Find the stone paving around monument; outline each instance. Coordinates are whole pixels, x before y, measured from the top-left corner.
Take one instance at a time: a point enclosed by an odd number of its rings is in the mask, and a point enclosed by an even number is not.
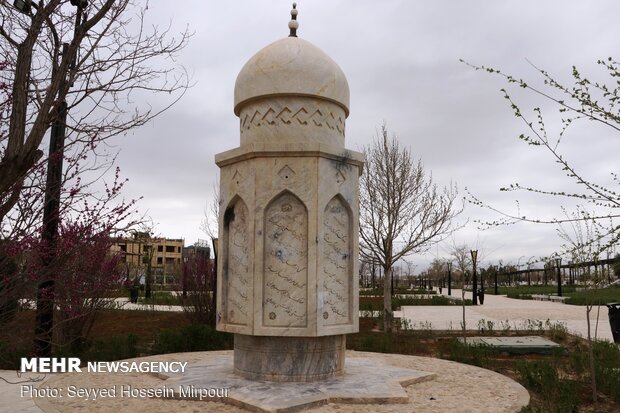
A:
[[[315,413],[322,412],[345,412],[356,413],[360,411],[385,412],[478,412],[518,412],[521,407],[529,403],[529,395],[526,389],[511,379],[491,371],[468,365],[432,358],[387,354],[347,351],[347,362],[352,361],[352,370],[368,368],[373,364],[385,367],[385,373],[366,372],[365,383],[356,390],[358,394],[372,397],[385,381],[386,374],[398,378],[399,372],[408,369],[435,373],[430,380],[415,383],[404,386],[404,391],[400,396],[409,398],[406,403],[365,404],[364,398],[351,404],[351,400],[335,398],[333,402],[316,406],[303,411]],[[266,409],[255,408],[247,410],[233,404],[211,401],[178,400],[170,398],[100,398],[96,400],[86,400],[75,398],[36,399],[36,408],[32,408],[35,403],[19,399],[17,390],[13,396],[1,386],[3,390],[1,394],[7,396],[0,408],[0,412],[52,413],[65,412],[79,413],[106,412],[133,412],[138,413],[171,412],[191,413],[210,412],[234,413],[252,411],[296,411],[300,410],[278,410],[278,406],[270,406]],[[123,374],[67,373],[49,376],[42,385],[57,388],[66,388],[71,385],[78,385],[82,387],[105,388],[124,385],[136,388],[152,388],[163,385],[165,381],[150,374]],[[217,351],[158,355],[139,360],[177,361],[181,360],[195,366],[215,366],[224,359],[232,357],[232,351]],[[255,382],[256,394],[268,401],[278,398],[297,397],[305,390],[302,383]],[[308,387],[308,392],[316,394],[321,389],[327,391],[335,382],[326,382]],[[206,378],[213,386],[218,385],[217,377]],[[280,391],[280,386],[290,388],[288,392]],[[238,389],[246,394],[248,389]],[[230,388],[231,395],[236,389]]]
[[[256,408],[268,411],[284,412],[337,402],[363,404],[408,403],[408,397],[404,387],[436,378],[435,374],[416,370],[382,365],[373,358],[355,358],[346,361],[346,370],[344,375],[314,382],[286,382],[282,383],[244,379],[233,373],[233,361],[230,355],[213,356],[204,362],[191,365],[186,373],[173,375],[160,385],[177,389],[202,389],[225,388],[229,390],[229,404],[245,407],[249,409]],[[194,398],[191,393],[184,395],[177,391],[174,397],[187,400]]]

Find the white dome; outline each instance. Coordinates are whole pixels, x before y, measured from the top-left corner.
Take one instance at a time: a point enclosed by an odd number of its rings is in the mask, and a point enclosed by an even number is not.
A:
[[[239,115],[241,107],[247,102],[261,98],[272,96],[307,96],[321,98],[335,103],[343,108],[347,117],[349,112],[349,89],[347,80],[341,68],[326,54],[311,43],[297,37],[288,37],[277,41],[265,47],[255,54],[244,66],[237,77],[234,93],[234,114]]]

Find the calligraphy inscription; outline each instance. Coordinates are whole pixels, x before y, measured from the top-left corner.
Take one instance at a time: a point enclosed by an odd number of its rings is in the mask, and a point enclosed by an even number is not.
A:
[[[323,308],[324,325],[335,325],[349,323],[349,300],[351,257],[350,234],[350,219],[348,210],[339,197],[334,197],[327,205],[324,212],[323,225],[323,237],[322,266],[323,274],[321,287],[324,291]]]
[[[307,323],[307,290],[308,274],[307,237],[308,229],[306,209],[299,199],[290,193],[283,193],[269,205],[265,212],[265,231],[263,293],[263,324],[267,326],[288,327],[305,327]]]
[[[251,290],[248,260],[248,250],[249,246],[248,231],[248,210],[245,204],[242,200],[238,200],[234,206],[234,215],[229,225],[228,240],[228,266],[227,289],[227,298],[228,322],[234,324],[239,324],[246,325],[249,321],[249,295]]]

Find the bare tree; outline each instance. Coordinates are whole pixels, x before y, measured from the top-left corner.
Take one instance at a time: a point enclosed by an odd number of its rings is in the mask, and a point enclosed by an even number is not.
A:
[[[433,183],[432,176],[426,174],[421,161],[413,162],[409,149],[400,147],[396,137],[389,138],[387,127],[383,125],[379,134],[371,146],[364,148],[366,159],[366,167],[360,183],[360,246],[362,256],[368,257],[381,265],[384,271],[384,330],[391,331],[392,325],[391,288],[392,269],[395,262],[411,254],[425,251],[432,245],[442,240],[455,230],[452,221],[462,210],[462,206],[458,206],[456,185],[452,184],[440,189]]]
[[[451,256],[450,262],[454,262],[456,264],[454,268],[460,272],[462,276],[462,287],[461,291],[462,311],[462,327],[464,340],[466,344],[466,312],[465,289],[468,284],[469,286],[470,278],[473,274],[472,248],[476,250],[476,260],[477,268],[483,268],[480,264],[484,259],[484,251],[476,244],[475,248],[465,244],[457,244],[453,238],[452,241],[449,252]],[[481,284],[482,286],[482,278],[479,278]]]
[[[584,209],[578,208],[576,212],[570,213],[566,212],[566,216],[571,220],[559,224],[558,233],[565,243],[562,246],[565,251],[569,253],[573,263],[577,264],[578,268],[580,263],[592,262],[596,262],[600,249],[601,233],[606,231],[607,227],[601,224],[600,220],[593,217]],[[596,362],[593,349],[593,343],[597,338],[597,332],[600,310],[600,302],[597,303],[596,327],[594,337],[592,337],[591,318],[591,314],[594,304],[589,293],[589,288],[585,288],[586,306],[587,338],[590,379],[590,383],[593,402],[597,404]],[[602,280],[596,268],[595,273],[593,277],[587,274],[586,286],[590,285],[595,288],[599,286]],[[589,273],[591,267],[588,266],[586,271]]]
[[[465,344],[467,343],[466,328],[466,317],[465,294],[465,288],[469,281],[469,271],[472,266],[471,253],[470,254],[471,249],[465,244],[457,245],[453,239],[450,253],[456,264],[456,268],[461,272],[462,276],[461,301],[462,309],[462,323],[463,339]]]
[[[204,208],[204,216],[199,228],[212,239],[218,239],[218,228],[219,206],[220,202],[219,189],[219,176],[216,176],[216,179],[212,189],[213,197],[210,203],[206,204]]]
[[[577,169],[574,161],[562,151],[562,143],[567,137],[570,126],[587,121],[594,139],[597,133],[620,133],[620,86],[617,81],[620,76],[620,64],[614,58],[597,61],[603,72],[600,80],[592,81],[573,66],[571,72],[573,85],[566,85],[558,81],[547,72],[532,65],[542,78],[545,86],[537,87],[531,83],[493,68],[468,64],[472,68],[503,77],[509,85],[501,90],[515,116],[523,123],[525,131],[517,137],[534,150],[544,150],[549,156],[550,162],[555,162],[567,178],[561,188],[543,189],[539,186],[516,183],[512,183],[499,190],[509,192],[516,191],[527,192],[560,201],[574,201],[584,204],[579,210],[589,209],[587,216],[580,214],[573,215],[559,214],[555,216],[529,216],[522,213],[518,204],[515,211],[500,210],[468,192],[468,199],[472,204],[495,211],[500,218],[485,223],[490,226],[527,222],[542,224],[555,224],[579,221],[591,221],[604,222],[605,231],[600,231],[594,239],[585,240],[585,242],[600,244],[599,252],[612,248],[620,239],[620,226],[614,223],[612,219],[620,217],[620,193],[617,188],[620,183],[616,170],[610,170],[609,179],[592,179]],[[538,106],[529,111],[523,110],[511,95],[510,87],[524,90],[540,98],[543,103],[551,103],[558,111],[558,118],[552,118]],[[556,131],[549,125],[559,124]],[[588,145],[583,145],[584,150],[588,151]]]
[[[469,246],[464,244],[458,245],[454,242],[453,242],[450,253],[456,265],[455,269],[458,269],[463,275],[470,270],[472,265],[470,250]],[[463,280],[464,285],[465,284],[466,280]],[[465,278],[465,276],[462,277]]]
[[[407,267],[407,279],[409,284],[411,285],[413,277],[413,273],[415,269],[416,265],[411,261],[407,260],[404,260]]]
[[[0,103],[3,107],[0,112],[9,120],[0,124],[0,221],[2,232],[20,236],[37,234],[42,222],[44,239],[49,241],[43,259],[47,264],[41,273],[38,287],[35,346],[38,355],[49,355],[53,321],[53,303],[55,275],[52,271],[59,220],[65,214],[80,213],[74,202],[65,202],[65,211],[59,209],[61,186],[59,181],[64,181],[66,199],[76,201],[76,193],[81,193],[86,207],[89,197],[98,198],[83,190],[87,185],[81,180],[83,171],[98,169],[100,154],[96,149],[103,140],[144,124],[178,100],[189,85],[185,70],[174,62],[176,54],[184,48],[190,36],[186,29],[174,38],[169,28],[146,28],[146,13],[149,5],[129,0],[52,0],[35,2],[27,0],[13,7],[7,2],[0,3],[0,61],[2,65],[0,85],[11,85],[10,98]],[[171,99],[159,107],[135,105],[149,95],[161,92],[171,94]],[[42,144],[48,129],[52,130],[47,171]],[[67,153],[69,166],[63,177],[62,161]],[[16,223],[30,233],[14,231]],[[105,198],[116,194],[107,186]],[[40,200],[45,186],[45,206]],[[29,209],[28,214],[23,214],[23,204]],[[6,216],[11,222],[7,231]],[[45,209],[42,220],[40,209]],[[27,223],[22,217],[31,217]],[[74,183],[66,186],[73,179]]]
[[[66,150],[74,146],[87,147],[110,136],[124,133],[130,129],[144,124],[167,108],[181,96],[188,86],[188,78],[183,68],[174,64],[175,55],[186,46],[189,34],[186,30],[173,37],[169,27],[162,30],[156,27],[146,30],[145,18],[148,7],[132,0],[69,0],[52,0],[35,2],[26,0],[24,9],[20,12],[7,1],[0,4],[0,83],[12,85],[6,112],[8,119],[0,127],[0,223],[18,201],[21,195],[28,187],[27,177],[44,158],[43,139],[53,124],[67,129]],[[133,99],[160,92],[173,94],[173,99],[159,108],[136,105]]]
[[[444,268],[445,264],[445,261],[438,258],[434,258],[429,267],[427,271],[428,276],[433,279],[435,286],[441,286],[441,280],[443,279],[445,272]]]
[[[365,287],[369,284],[368,280],[370,271],[369,272],[370,266],[368,260],[360,259],[359,270],[359,282],[360,288],[364,288]]]
[[[531,83],[490,67],[470,65],[472,68],[503,77],[509,85],[517,87],[536,95],[545,103],[551,103],[558,111],[559,119],[550,119],[539,106],[529,112],[523,111],[506,87],[501,90],[515,116],[522,121],[526,132],[519,135],[519,139],[531,148],[544,150],[568,178],[565,183],[571,185],[564,188],[543,189],[539,186],[532,186],[513,183],[500,190],[505,191],[523,191],[562,201],[575,201],[581,203],[569,214],[562,206],[562,215],[543,217],[523,215],[517,205],[516,213],[495,208],[468,192],[468,198],[471,203],[498,213],[501,218],[485,224],[492,226],[524,222],[559,225],[558,231],[565,241],[564,252],[576,262],[589,254],[595,258],[603,251],[611,251],[620,240],[620,227],[614,220],[620,218],[620,192],[617,188],[620,181],[616,170],[611,169],[608,180],[594,179],[579,171],[574,162],[562,152],[561,144],[567,136],[567,132],[572,125],[588,121],[588,129],[594,138],[598,132],[617,134],[620,130],[620,85],[618,81],[620,74],[620,62],[610,57],[597,62],[603,72],[600,80],[591,80],[573,66],[571,71],[572,85],[564,85],[546,71],[532,65],[544,80],[544,87],[534,87]],[[592,307],[591,302],[586,308],[593,399],[596,403],[596,386],[590,329],[590,314]],[[546,125],[560,124],[556,131]],[[582,145],[583,149],[588,151],[588,145]]]
[[[198,246],[186,259],[183,264],[185,291],[186,293],[183,300],[183,309],[190,322],[200,324],[206,324],[215,328],[216,322],[216,298],[217,282],[215,260],[210,259],[210,249],[203,246]]]

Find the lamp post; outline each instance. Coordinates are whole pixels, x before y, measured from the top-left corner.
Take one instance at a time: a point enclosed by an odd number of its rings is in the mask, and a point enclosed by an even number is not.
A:
[[[498,266],[494,266],[494,293],[497,297],[498,293],[498,270],[499,270]]]
[[[557,271],[557,295],[561,297],[562,295],[562,288],[561,269],[561,261],[562,261],[561,257],[557,257],[555,261],[556,261]]]
[[[473,282],[472,301],[472,305],[476,305],[478,304],[477,300],[478,296],[477,291],[477,276],[476,267],[477,255],[478,251],[476,250],[471,250],[470,253],[472,258],[473,272]]]
[[[57,254],[56,247],[58,235],[60,202],[60,195],[61,191],[67,109],[67,102],[63,99],[58,106],[51,129],[44,200],[42,239],[46,247],[42,260],[44,269],[37,287],[37,304],[35,326],[35,338],[34,343],[36,355],[40,357],[50,357],[52,349],[52,335],[54,310],[55,278],[53,266]],[[37,10],[40,6],[30,0],[15,0],[13,6],[22,13],[29,14],[32,6]],[[71,0],[71,4],[77,7],[75,29],[80,25],[83,11],[87,4],[87,0]],[[66,74],[64,73],[58,90],[64,90],[67,86]],[[63,43],[62,56],[66,56],[69,47],[68,43]],[[75,68],[75,56],[70,65],[71,70]]]
[[[58,108],[55,121],[52,125],[51,130],[44,201],[42,238],[46,247],[43,259],[45,269],[37,288],[37,303],[35,327],[35,353],[41,357],[49,356],[51,352],[54,305],[55,278],[52,267],[57,254],[56,247],[59,223],[60,195],[61,191],[67,106],[63,99]],[[63,53],[67,52],[68,44],[63,43]],[[61,88],[65,86],[66,78],[62,78]]]
[[[448,275],[448,296],[451,296],[451,275],[452,263],[450,262],[447,263]]]

